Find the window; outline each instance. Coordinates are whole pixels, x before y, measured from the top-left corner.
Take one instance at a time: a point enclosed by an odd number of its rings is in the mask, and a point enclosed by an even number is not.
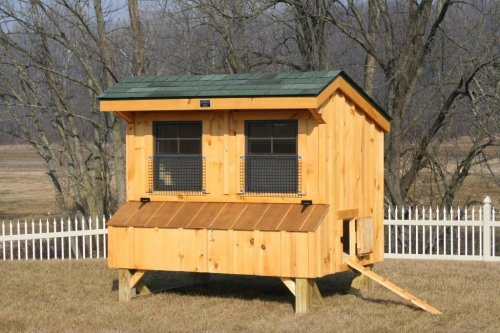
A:
[[[201,122],[163,122],[161,123],[155,123],[156,155],[190,154],[201,155]]]
[[[245,178],[244,191],[250,193],[284,194],[289,193],[299,194],[299,180],[297,148],[297,120],[290,121],[246,121],[246,148],[247,154],[245,158]]]
[[[154,150],[155,154],[152,165],[152,185],[150,185],[151,191],[156,192],[166,191],[167,192],[204,192],[203,159],[201,153],[201,148],[202,126],[201,122],[154,122]]]

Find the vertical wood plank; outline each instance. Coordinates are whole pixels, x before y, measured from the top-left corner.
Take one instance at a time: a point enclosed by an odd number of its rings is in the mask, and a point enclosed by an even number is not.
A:
[[[330,207],[329,216],[329,220],[332,225],[333,231],[333,257],[332,264],[335,271],[341,270],[339,266],[342,262],[342,245],[340,241],[343,232],[342,227],[342,221],[337,219],[337,212],[341,210],[345,209],[345,199],[344,195],[345,179],[345,166],[344,162],[345,150],[344,140],[345,114],[344,99],[339,93],[335,93],[332,99],[334,104],[333,119],[332,123],[334,127],[333,132],[333,157],[334,171],[335,179],[331,181],[334,182],[334,186],[329,190],[333,192],[331,200],[329,201]]]
[[[230,155],[230,135],[229,130],[230,126],[229,121],[230,121],[229,116],[229,111],[222,111],[222,131],[223,143],[222,150],[223,157],[222,161],[223,171],[223,194],[226,195],[230,194],[230,178],[234,175],[230,173],[230,165],[232,164],[229,159]]]
[[[157,249],[154,247],[157,243],[157,232],[155,232],[155,229],[135,228],[132,236],[134,268],[135,267],[141,268],[146,267],[152,267],[156,268],[154,264],[158,261],[157,258]]]
[[[376,133],[374,139],[374,152],[373,156],[374,160],[374,179],[375,183],[373,203],[374,207],[373,217],[374,245],[375,243],[372,260],[377,261],[382,260],[384,251],[383,245],[384,243],[384,228],[383,224],[384,216],[383,206],[384,194],[384,136],[383,132],[376,128]]]
[[[213,170],[211,162],[212,146],[211,127],[212,129],[212,119],[204,119],[202,122],[202,156],[205,157],[205,168],[206,176],[205,183],[206,189],[205,189],[207,193],[211,193],[213,186],[213,177],[208,176],[213,174]]]
[[[327,168],[329,153],[327,150],[328,143],[327,142],[327,124],[317,124],[319,141],[317,144],[318,146],[318,150],[319,162],[316,168],[317,169],[319,182],[317,183],[318,193],[318,203],[327,203],[327,187],[328,181]]]
[[[308,232],[307,234],[308,250],[308,263],[309,261],[308,270],[308,277],[313,277],[317,276],[317,260],[320,255],[316,251],[316,240],[315,233],[313,232]]]
[[[310,182],[314,182],[314,161],[315,157],[313,152],[317,151],[317,146],[314,146],[313,140],[317,133],[309,132],[311,130],[308,125],[308,120],[307,119],[298,119],[298,127],[297,150],[298,154],[302,159],[301,182],[302,188],[300,189],[303,195],[305,195],[314,200],[317,190],[316,184]]]
[[[255,248],[254,231],[239,231],[234,233],[233,245],[234,257],[234,261],[235,271],[241,274],[253,275],[254,273],[253,263],[255,259],[254,258],[254,246]]]
[[[138,113],[136,118],[137,120],[135,127],[134,149],[132,162],[135,166],[134,171],[134,180],[135,185],[130,189],[134,191],[132,196],[133,200],[138,200],[145,191],[150,191],[147,187],[147,159],[148,157],[146,153],[146,126],[144,121],[142,120],[143,116]]]
[[[280,248],[281,250],[280,239],[280,232],[269,231],[267,232],[262,232],[261,235],[260,249],[261,265],[262,265],[261,269],[262,275],[269,276],[278,276],[280,273],[281,263]]]
[[[291,276],[302,277],[309,277],[309,258],[308,233],[301,233],[295,232],[293,233],[289,233],[291,250],[290,249],[291,261]]]
[[[312,308],[313,284],[314,280],[310,279],[296,278],[295,281],[295,313],[299,314],[303,313],[307,313]]]
[[[352,196],[351,207],[354,208],[362,209],[363,205],[361,194],[361,166],[362,146],[363,134],[362,127],[363,117],[354,105],[350,104],[350,112],[352,116],[351,121],[352,121],[351,128],[351,136],[353,140],[351,144],[351,151],[352,163],[350,169],[350,175],[351,187],[348,193]]]
[[[173,271],[180,270],[180,262],[178,254],[179,252],[179,240],[181,236],[179,229],[168,229],[158,228],[159,238],[159,242],[158,247],[161,251],[156,255],[160,255],[164,269],[165,270],[171,270]]]
[[[252,263],[254,274],[259,275],[263,274],[262,273],[262,266],[261,261],[262,263],[260,247],[261,239],[261,232],[257,230],[255,230],[251,233],[253,233],[254,244],[255,244],[253,248],[253,263]]]
[[[291,254],[290,233],[281,230],[280,235],[280,251],[281,261],[280,276],[284,277],[288,277],[292,276],[292,272],[291,265],[292,265]]]
[[[148,177],[149,173],[148,158],[150,156],[154,156],[154,142],[153,123],[150,119],[145,118],[143,122],[144,132],[144,147],[145,157],[143,161],[144,168],[142,172],[136,176],[144,180],[144,184],[140,189],[140,193],[138,198],[149,195],[149,191],[151,190],[148,185]]]
[[[305,153],[299,153],[303,156],[302,163],[302,181],[304,193],[307,193],[307,197],[314,201],[319,203],[318,190],[320,183],[318,174],[319,156],[319,131],[315,121],[311,116],[307,120],[307,145],[304,149]]]
[[[336,136],[339,131],[339,125],[336,120],[337,109],[335,102],[339,99],[332,96],[329,100],[323,107],[322,113],[326,124],[326,195],[326,202],[331,206],[322,224],[321,241],[322,257],[322,275],[326,275],[335,271],[335,243],[339,241],[336,235],[337,231],[334,227],[337,205],[338,196],[337,191],[337,185],[342,182],[336,172],[337,168],[336,161],[338,151],[337,142],[335,140]]]
[[[230,241],[228,232],[224,230],[208,230],[208,271],[211,273],[228,273],[229,270],[228,253],[230,246]]]
[[[191,272],[206,272],[206,242],[205,231],[202,229],[197,230],[193,229],[181,229],[182,239],[179,251],[181,270]]]
[[[126,131],[126,173],[127,177],[126,186],[126,197],[127,201],[137,199],[135,195],[136,191],[136,172],[135,168],[136,162],[134,153],[135,151],[135,124],[128,124]]]
[[[236,182],[236,189],[235,193],[239,194],[242,189],[240,181],[242,179],[243,175],[240,174],[241,170],[240,165],[241,162],[239,158],[245,155],[245,135],[244,120],[236,118],[234,114],[233,115],[236,135],[234,148],[235,154],[234,158],[237,158],[233,162],[236,168],[234,173]]]
[[[118,272],[119,295],[119,301],[129,301],[136,296],[136,293],[135,288],[130,288],[130,280],[132,275],[129,269],[119,269]]]
[[[228,143],[228,161],[226,162],[228,165],[228,194],[236,194],[240,192],[239,172],[240,166],[240,158],[241,154],[239,149],[238,134],[238,122],[234,118],[233,112],[230,110],[228,117],[229,124]]]

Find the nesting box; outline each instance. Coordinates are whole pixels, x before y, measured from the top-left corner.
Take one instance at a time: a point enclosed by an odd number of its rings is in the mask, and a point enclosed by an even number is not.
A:
[[[280,277],[296,296],[298,310],[308,307],[310,293],[314,293],[314,279],[350,269],[344,259],[348,257],[364,266],[383,260],[384,133],[390,129],[389,116],[368,97],[343,71],[299,73],[266,73],[223,75],[191,75],[127,78],[99,96],[101,112],[114,112],[127,122],[126,147],[127,201],[108,222],[109,267],[120,269],[124,299],[130,296],[128,288],[133,288],[144,272],[150,270],[256,275]]]

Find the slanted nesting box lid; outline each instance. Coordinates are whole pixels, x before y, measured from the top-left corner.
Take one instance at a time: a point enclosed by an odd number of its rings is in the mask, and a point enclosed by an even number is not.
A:
[[[148,203],[134,202],[127,202],[118,210],[108,222],[108,226],[115,227],[167,228],[204,229],[243,230],[279,231],[300,232],[314,232],[322,222],[328,211],[328,205],[322,204],[314,204],[305,206],[300,204],[263,203],[203,202],[152,202]]]

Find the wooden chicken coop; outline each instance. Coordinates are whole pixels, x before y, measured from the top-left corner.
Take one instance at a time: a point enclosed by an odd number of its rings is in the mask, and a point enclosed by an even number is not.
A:
[[[320,297],[314,279],[350,269],[346,259],[364,267],[383,260],[384,133],[390,130],[390,117],[367,96],[343,71],[299,73],[268,73],[221,75],[189,75],[129,78],[113,86],[99,97],[101,111],[114,112],[128,123],[126,138],[127,201],[108,222],[109,267],[119,269],[119,293],[122,300],[130,299],[144,272],[152,270],[253,275],[279,277],[295,296],[296,312],[306,312],[313,297]]]

